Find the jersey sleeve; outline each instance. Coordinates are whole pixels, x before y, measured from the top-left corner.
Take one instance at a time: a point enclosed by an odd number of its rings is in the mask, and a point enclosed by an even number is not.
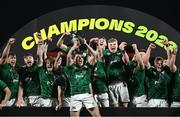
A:
[[[4,90],[7,86],[7,85],[4,81],[0,80],[0,90]]]
[[[64,52],[68,53],[71,48],[71,46],[66,47],[68,48],[63,49]]]
[[[172,72],[171,72],[169,67],[167,66],[166,65],[163,69],[164,72],[165,70],[165,73],[168,73],[166,74],[171,75]]]

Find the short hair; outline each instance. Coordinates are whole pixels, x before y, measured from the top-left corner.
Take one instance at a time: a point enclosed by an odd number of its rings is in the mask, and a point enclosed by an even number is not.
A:
[[[99,39],[102,39],[107,40],[104,36],[100,36]]]
[[[8,54],[8,58],[10,56],[16,56],[16,54],[11,52]]]
[[[28,53],[24,55],[24,58],[28,56],[32,56],[32,57],[34,56],[30,53]]]
[[[109,42],[107,43],[118,42],[117,39],[113,38],[111,38],[107,41]]]
[[[155,58],[154,62],[156,62],[160,60],[162,61],[165,60],[161,57],[159,56]]]
[[[45,59],[45,61],[49,60],[50,62],[54,62],[55,61],[55,57],[49,56]]]

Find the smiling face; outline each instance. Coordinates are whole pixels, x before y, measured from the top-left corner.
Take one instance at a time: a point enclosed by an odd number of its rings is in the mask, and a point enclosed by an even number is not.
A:
[[[113,53],[117,52],[117,50],[118,46],[117,41],[113,41],[115,42],[110,42],[108,43],[108,47],[109,51]]]
[[[161,70],[163,66],[163,58],[159,57],[156,57],[154,63],[154,64],[158,71],[162,71]]]
[[[139,52],[140,55],[143,60],[145,56],[145,52]],[[134,55],[132,59],[132,61],[137,62],[137,58],[135,54]]]
[[[105,49],[106,45],[107,47],[106,39],[104,38],[100,38],[98,41],[98,46],[103,49]]]
[[[24,57],[24,61],[27,67],[30,67],[34,64],[34,60],[33,56],[29,55]]]
[[[11,66],[15,67],[16,63],[16,55],[14,54],[10,55],[9,55],[7,59],[7,64],[8,62]]]
[[[57,63],[59,67],[62,63],[62,57],[59,57],[59,58],[57,62]]]
[[[74,58],[74,62],[76,65],[81,67],[82,65],[83,67],[84,59],[81,54],[76,54]]]
[[[48,59],[46,61],[46,67],[47,71],[52,71],[53,69],[54,62],[52,60]]]

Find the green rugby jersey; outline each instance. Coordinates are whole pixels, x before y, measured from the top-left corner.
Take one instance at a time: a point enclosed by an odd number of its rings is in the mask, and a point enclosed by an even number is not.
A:
[[[7,64],[4,64],[0,65],[0,76],[1,80],[5,82],[10,90],[11,90],[11,95],[10,99],[15,98],[17,97],[19,85],[19,77],[18,70],[15,66],[15,68],[11,66],[12,65],[5,63]]]
[[[34,66],[28,67],[24,67],[26,68],[22,67],[21,70],[21,75],[20,80],[22,81],[24,90],[24,96],[33,96],[42,94],[40,92],[40,85],[39,72],[39,68],[37,64],[32,65]]]
[[[66,71],[64,71],[68,69],[64,69],[64,67],[63,66],[59,66],[59,68],[55,71],[53,72],[58,76],[57,81],[57,85],[61,86],[63,89],[63,93],[64,97],[70,97],[70,86],[69,82],[67,78]]]
[[[74,63],[73,65],[65,67],[68,80],[69,80],[70,86],[70,92],[71,96],[76,94],[89,93],[90,93],[90,90],[89,85],[91,81],[90,79],[91,75],[91,69],[90,65],[85,65],[81,67],[77,67]]]
[[[146,76],[148,79],[148,99],[168,99],[168,95],[170,86],[170,77],[171,73],[169,67],[168,68],[167,66],[163,68],[161,72],[161,73],[158,74],[158,72],[156,68],[152,67],[150,69],[146,70]]]
[[[113,82],[114,81],[125,81],[127,76],[126,75],[125,65],[122,59],[123,53],[122,51],[118,51],[114,53],[112,53],[108,50],[104,50],[103,53],[103,55],[105,58],[107,70],[107,75],[109,83]]]
[[[95,65],[94,70],[92,77],[92,81],[93,91],[94,94],[103,93],[109,92],[108,91],[107,84],[107,80],[105,66],[105,62],[101,62],[98,58],[97,61]]]
[[[172,78],[172,92],[171,97],[172,95],[172,101],[175,101],[180,102],[180,69],[178,69],[178,71],[177,69],[175,73],[173,73]]]
[[[39,76],[40,80],[41,92],[41,96],[43,97],[52,98],[50,97],[55,97],[57,94],[56,95],[57,91],[57,87],[56,83],[58,76],[53,73],[52,71],[47,71],[44,67],[40,67],[42,68],[39,68]]]
[[[1,80],[0,81],[0,102],[3,100],[4,96],[5,95],[3,91],[7,86],[5,82]]]
[[[133,81],[132,83],[133,83],[132,87],[133,85],[132,90],[133,90],[132,93],[133,96],[140,96],[145,94],[145,69],[141,69],[140,66],[139,66],[135,63],[131,61],[129,61],[127,65],[129,68],[131,72],[132,70],[132,74],[131,75],[133,76],[130,76]]]

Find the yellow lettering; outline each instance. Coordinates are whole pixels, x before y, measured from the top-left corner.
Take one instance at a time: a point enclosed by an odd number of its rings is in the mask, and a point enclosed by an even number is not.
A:
[[[22,44],[22,47],[26,50],[28,50],[32,48],[35,44],[35,42],[31,40],[33,40],[33,37],[29,36],[27,37],[23,40],[21,44]],[[27,42],[30,42],[30,44],[27,44]]]
[[[87,19],[80,19],[78,23],[78,30],[83,30],[83,28],[89,25],[89,20]]]
[[[90,23],[89,30],[93,30],[94,28],[95,23],[95,19],[90,19]]]
[[[118,20],[114,19],[112,19],[109,27],[109,30],[111,30],[115,29],[115,31],[121,31],[124,21],[125,20],[119,20],[119,23]]]
[[[48,38],[51,38],[55,33],[56,36],[61,34],[60,33],[60,32],[56,25],[56,24],[49,26],[48,33]]]
[[[108,28],[109,24],[109,23],[108,19],[104,18],[100,18],[98,19],[97,19],[95,24],[96,28],[100,30],[104,30]],[[103,24],[103,25],[100,24],[104,23]]]
[[[77,29],[77,20],[71,20],[69,24],[69,25],[68,27],[68,22],[63,22],[60,24],[61,30],[61,34],[65,32],[67,32],[76,31]]]
[[[135,28],[135,24],[132,22],[125,22],[124,24],[124,28],[122,28],[122,31],[126,33],[132,33],[133,29],[134,26]]]

